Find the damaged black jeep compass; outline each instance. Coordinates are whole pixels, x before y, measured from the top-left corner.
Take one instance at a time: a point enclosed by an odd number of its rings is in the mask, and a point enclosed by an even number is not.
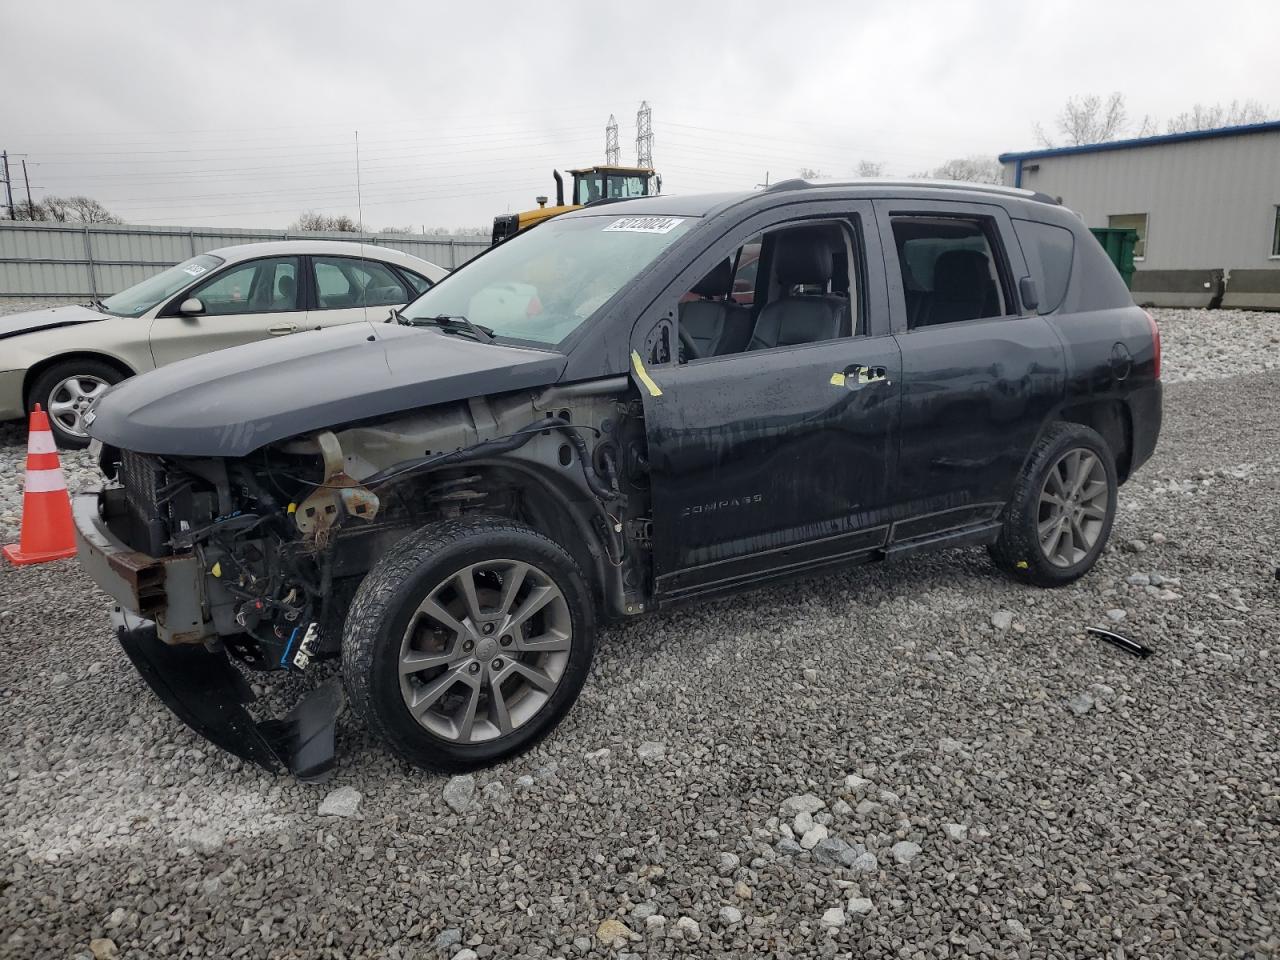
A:
[[[117,602],[116,634],[139,671],[179,717],[223,748],[265,766],[314,777],[333,764],[333,720],[343,694],[335,680],[316,686],[286,717],[254,721],[245,671],[308,671],[318,660],[341,659],[341,687],[359,715],[397,754],[424,767],[456,771],[491,763],[529,747],[566,715],[586,679],[598,625],[769,579],[944,547],[985,545],[998,568],[1030,584],[1065,585],[1088,571],[1108,540],[1120,483],[1153,453],[1161,422],[1159,333],[1079,219],[1049,198],[1023,190],[909,182],[784,183],[762,192],[638,200],[591,206],[547,221],[482,254],[393,315],[240,347],[175,364],[112,387],[87,418],[109,483],[75,501],[81,563]]]

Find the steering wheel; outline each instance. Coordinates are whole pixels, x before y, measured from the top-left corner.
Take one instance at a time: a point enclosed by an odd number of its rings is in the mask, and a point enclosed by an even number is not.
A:
[[[686,329],[682,325],[678,330],[679,352],[679,363],[685,363],[693,359],[698,359],[702,357],[701,351],[694,342]]]

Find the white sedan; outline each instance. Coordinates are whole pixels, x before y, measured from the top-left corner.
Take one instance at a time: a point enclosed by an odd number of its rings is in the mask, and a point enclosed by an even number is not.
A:
[[[88,443],[83,418],[93,400],[112,383],[181,359],[248,342],[321,327],[387,318],[390,309],[411,301],[448,273],[447,269],[395,250],[371,244],[317,240],[255,243],[227,247],[200,254],[108,298],[85,305],[69,305],[0,317],[0,420],[21,417],[38,402],[48,411],[55,436],[63,446],[78,447]]]

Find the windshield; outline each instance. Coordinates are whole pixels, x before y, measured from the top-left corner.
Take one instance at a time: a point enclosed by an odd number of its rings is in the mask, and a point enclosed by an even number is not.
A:
[[[609,198],[634,198],[648,195],[647,185],[648,177],[634,174],[610,174],[607,179],[607,194]]]
[[[518,234],[438,283],[402,311],[405,320],[423,320],[444,316],[459,316],[491,330],[498,336],[552,345],[562,342],[694,223],[693,218],[646,216],[555,217],[527,232]]]
[[[104,300],[101,304],[107,312],[121,316],[139,316],[224,263],[222,258],[209,254],[200,254],[126,289]]]

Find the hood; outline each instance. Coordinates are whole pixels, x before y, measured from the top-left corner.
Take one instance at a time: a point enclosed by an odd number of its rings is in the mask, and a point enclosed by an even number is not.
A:
[[[82,305],[68,305],[25,312],[0,317],[0,340],[40,330],[109,319],[111,315],[102,313]]]
[[[313,431],[337,427],[351,422],[494,393],[550,385],[558,379],[567,361],[563,354],[479,342],[429,329],[387,324],[356,323],[238,346],[182,361],[122,382],[101,396],[90,413],[88,432],[93,438],[122,449],[159,455],[241,457],[264,445]]]

